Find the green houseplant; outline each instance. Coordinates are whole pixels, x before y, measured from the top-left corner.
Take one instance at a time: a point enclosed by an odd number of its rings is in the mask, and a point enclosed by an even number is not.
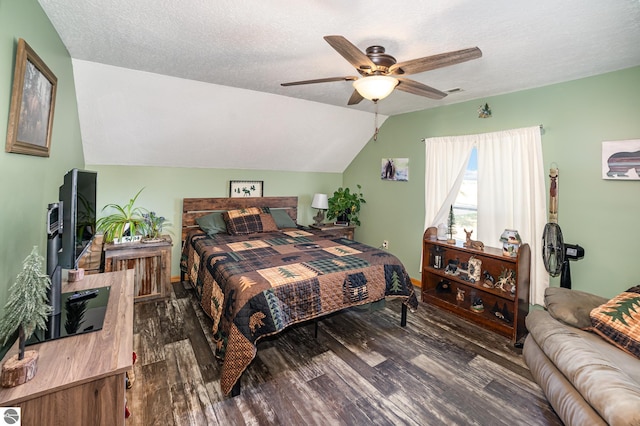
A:
[[[145,237],[150,240],[157,240],[161,239],[162,232],[164,227],[171,226],[171,223],[167,221],[165,217],[156,215],[154,211],[143,214],[144,223],[142,227],[142,231]]]
[[[104,243],[110,243],[116,241],[121,241],[124,235],[136,236],[138,232],[143,230],[145,223],[144,215],[147,211],[140,207],[136,207],[135,203],[138,197],[144,188],[142,188],[134,197],[130,199],[128,203],[122,206],[114,203],[107,204],[102,210],[111,209],[115,210],[114,212],[97,220],[97,229],[103,232],[104,236]]]
[[[361,185],[357,184],[357,190],[353,192],[348,188],[338,188],[328,200],[328,205],[327,218],[352,223],[359,226],[360,222],[358,216],[361,208],[361,204],[365,204],[366,202],[361,191]]]

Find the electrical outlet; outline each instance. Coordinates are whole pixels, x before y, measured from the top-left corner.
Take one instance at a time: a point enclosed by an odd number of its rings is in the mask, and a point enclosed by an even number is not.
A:
[[[383,249],[387,249],[389,248],[389,244],[388,240],[383,240],[382,247]]]

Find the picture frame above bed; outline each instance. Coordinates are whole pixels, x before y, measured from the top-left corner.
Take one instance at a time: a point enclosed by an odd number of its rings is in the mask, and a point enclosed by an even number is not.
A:
[[[263,197],[263,191],[264,181],[247,181],[231,180],[229,187],[229,198],[248,197]]]

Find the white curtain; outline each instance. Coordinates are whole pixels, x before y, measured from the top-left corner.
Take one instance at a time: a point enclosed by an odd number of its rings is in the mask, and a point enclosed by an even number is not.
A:
[[[445,221],[446,215],[434,214],[434,203],[446,203],[437,206],[438,212],[447,211],[459,191],[460,183],[455,187],[458,178],[461,183],[464,169],[453,180],[441,179],[437,171],[429,169],[435,164],[449,161],[455,151],[461,158],[454,162],[467,164],[471,148],[476,145],[478,155],[478,225],[477,238],[489,246],[501,247],[500,236],[505,228],[517,230],[524,241],[530,245],[531,251],[530,304],[544,304],[544,289],[548,287],[549,279],[544,267],[541,256],[541,246],[542,234],[546,220],[546,208],[545,185],[540,132],[539,126],[484,134],[442,138],[426,139],[426,171],[425,212],[425,226],[432,226]],[[446,191],[450,198],[438,198],[430,200],[431,194],[438,194]],[[440,141],[444,139],[459,146],[456,151]],[[435,190],[430,186],[437,186],[441,189]]]
[[[470,137],[438,137],[425,140],[426,151],[425,174],[425,229],[431,226],[436,226],[441,223],[445,223],[448,215],[450,206],[454,203],[460,189],[475,140]]]

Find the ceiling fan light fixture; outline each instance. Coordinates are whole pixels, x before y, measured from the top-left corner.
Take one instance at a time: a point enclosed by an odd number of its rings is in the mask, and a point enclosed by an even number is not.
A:
[[[353,86],[363,98],[374,101],[380,100],[385,98],[391,94],[395,87],[400,82],[395,78],[390,76],[376,75],[363,77],[353,82]]]

